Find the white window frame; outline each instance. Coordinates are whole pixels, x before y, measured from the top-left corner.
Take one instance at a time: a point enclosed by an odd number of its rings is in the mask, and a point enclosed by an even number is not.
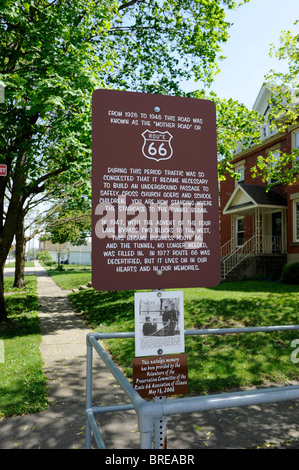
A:
[[[236,217],[235,224],[235,230],[236,242],[236,246],[237,248],[243,246],[244,244],[245,235],[244,224],[244,216],[239,216],[241,217]],[[239,220],[243,220],[243,232],[240,232],[238,229],[238,224]],[[238,233],[243,233],[243,243],[241,244],[238,243],[239,239],[238,237]]]
[[[271,123],[267,122],[267,123],[261,125],[260,128],[261,136],[261,140],[264,140],[268,138],[277,133],[277,129],[275,125],[274,128]]]
[[[240,175],[240,176],[237,181],[239,182],[243,182],[245,177],[244,172],[245,172],[244,165],[242,166],[238,166],[240,167],[236,168],[236,173]]]
[[[272,153],[273,155],[276,159],[277,163],[274,163],[274,169],[276,168],[277,164],[279,161],[281,153],[279,148],[275,148],[277,149],[274,149],[268,152],[268,153]],[[274,183],[277,182],[277,178],[272,178],[271,180],[270,178],[270,183]]]
[[[295,243],[299,243],[299,197],[295,199],[293,199],[293,240]]]
[[[242,163],[238,163],[236,167],[234,169],[235,173],[236,173],[242,176],[240,177],[235,179],[235,186],[240,182],[244,182],[245,176],[245,165],[242,161]]]
[[[299,148],[299,128],[295,129],[292,133],[292,146],[293,150],[295,148]],[[299,159],[299,157],[297,157],[296,160],[297,162]]]

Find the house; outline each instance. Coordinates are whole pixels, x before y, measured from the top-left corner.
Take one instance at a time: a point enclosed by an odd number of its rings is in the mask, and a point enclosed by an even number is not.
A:
[[[263,182],[261,175],[254,178],[251,170],[260,155],[266,157],[270,151],[278,158],[281,153],[290,153],[294,147],[299,148],[299,124],[292,125],[284,132],[279,132],[267,123],[261,127],[261,141],[259,145],[255,144],[234,154],[232,162],[235,172],[239,174],[239,179],[237,180],[228,175],[220,185],[220,210],[222,270],[222,278],[227,279],[238,279],[241,275],[251,277],[255,275],[262,275],[278,278],[284,264],[299,262],[299,180],[292,185],[276,184],[269,189],[267,183]],[[268,98],[272,90],[265,84],[261,89],[253,107],[254,110],[266,116],[269,109]]]
[[[91,241],[87,240],[85,245],[80,245],[78,246],[72,245],[68,242],[61,244],[54,244],[50,241],[40,241],[40,251],[48,250],[51,255],[53,260],[63,264],[78,264],[91,265]]]

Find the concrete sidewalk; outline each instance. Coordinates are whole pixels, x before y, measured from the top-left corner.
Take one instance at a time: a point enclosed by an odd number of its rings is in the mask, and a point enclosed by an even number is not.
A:
[[[36,269],[27,269],[37,274],[40,311],[39,315],[42,333],[41,353],[44,363],[44,371],[48,381],[49,409],[40,413],[3,419],[0,423],[0,449],[85,449],[85,401],[86,335],[89,331],[80,314],[74,311],[67,297],[69,292],[61,290],[43,268],[36,262]],[[263,405],[178,415],[167,418],[167,449],[237,449],[252,448],[269,444],[273,448],[285,448],[281,443],[299,439],[299,401],[292,401]],[[103,415],[99,420],[100,429],[107,449],[139,449],[139,435],[137,427],[137,417],[135,411],[123,411]],[[94,357],[94,405],[121,403],[128,403],[127,398],[95,352]],[[288,447],[299,448],[298,441],[293,443]]]
[[[45,269],[35,262],[36,268],[26,268],[26,274],[37,274],[37,289],[40,307],[39,312],[42,340],[40,349],[44,363],[44,372],[48,380],[48,393],[50,405],[47,411],[34,414],[3,419],[0,423],[0,449],[85,449],[85,398],[86,356],[86,336],[89,331],[79,314],[74,311],[67,297],[70,292],[61,290],[48,274]],[[107,448],[109,444],[115,448],[138,448],[139,438],[137,431],[137,418],[134,411],[125,412],[127,419],[121,414],[105,416]],[[115,380],[95,353],[94,358],[94,387],[95,405],[106,404],[112,404],[114,400],[128,402]],[[12,275],[13,269],[9,268],[5,275]]]

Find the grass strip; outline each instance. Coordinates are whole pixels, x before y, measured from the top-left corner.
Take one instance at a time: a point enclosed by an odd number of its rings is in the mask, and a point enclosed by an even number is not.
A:
[[[246,386],[261,385],[269,381],[283,383],[299,379],[299,367],[291,361],[291,341],[299,337],[299,330],[293,331],[217,336],[189,336],[185,338],[185,347],[188,358],[189,393],[206,393],[223,391]],[[184,289],[185,329],[265,326],[291,324],[299,324],[298,308],[299,304],[299,286],[293,286],[280,283],[263,281],[224,282],[215,288]],[[97,292],[92,289],[71,293],[70,297],[77,309],[84,313],[86,319],[94,330],[102,332],[111,332],[134,331],[134,291]],[[112,357],[124,371],[128,377],[132,377],[132,363],[134,356],[134,339],[117,340],[113,339],[105,342]]]
[[[91,266],[79,265],[60,265],[59,268],[55,265],[50,267],[45,264],[43,264],[44,267],[48,272],[57,284],[64,290],[69,290],[76,289],[82,285],[87,285],[87,283],[91,281]]]
[[[46,390],[46,379],[43,374],[42,369],[42,361],[39,348],[41,340],[40,329],[38,315],[38,302],[36,290],[37,281],[35,276],[26,276],[26,287],[20,291],[20,290],[13,288],[13,278],[5,278],[6,305],[9,318],[13,323],[0,332],[0,339],[4,348],[4,361],[0,365],[0,417],[19,415],[41,411],[47,408],[48,404]]]

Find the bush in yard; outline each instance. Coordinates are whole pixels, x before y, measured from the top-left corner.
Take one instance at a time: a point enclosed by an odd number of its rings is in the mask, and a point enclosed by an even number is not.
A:
[[[47,261],[51,261],[52,259],[52,257],[50,253],[48,253],[50,252],[46,250],[44,251],[38,252],[37,254],[37,258],[38,260]]]
[[[282,281],[287,284],[295,284],[299,285],[299,263],[294,263],[286,265],[285,265],[282,272]]]

